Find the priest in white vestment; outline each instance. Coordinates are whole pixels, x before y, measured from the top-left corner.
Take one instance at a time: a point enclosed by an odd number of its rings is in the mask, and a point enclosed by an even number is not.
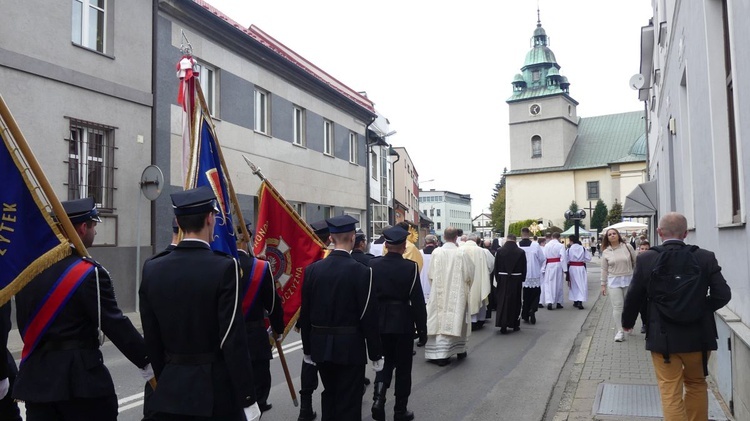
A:
[[[427,235],[425,238],[425,245],[420,252],[423,261],[423,265],[420,274],[420,280],[426,304],[428,302],[431,288],[431,286],[428,275],[429,268],[433,251],[437,248],[437,237],[434,235]]]
[[[427,360],[433,360],[442,366],[449,363],[451,356],[456,355],[460,358],[465,358],[467,354],[467,344],[470,331],[470,316],[468,303],[474,269],[474,265],[464,251],[456,245],[457,233],[455,227],[447,227],[444,232],[445,244],[433,252],[428,273],[428,277],[431,283],[430,297],[427,306],[428,321],[427,319],[428,340],[425,346],[425,356]]]
[[[571,245],[567,252],[569,266],[568,270],[569,280],[569,300],[574,302],[574,306],[580,309],[584,309],[583,302],[587,301],[587,277],[586,262],[591,262],[591,256],[589,250],[580,243],[577,236],[573,235],[569,237]]]
[[[475,234],[470,234],[465,242],[461,247],[464,253],[469,257],[473,264],[474,270],[471,276],[472,280],[469,301],[469,311],[471,318],[472,328],[475,329],[481,328],[486,318],[488,300],[491,289],[490,273],[492,272],[494,264],[494,258],[491,253],[487,250],[478,246],[477,242],[480,238]]]
[[[567,269],[567,254],[564,245],[560,243],[560,233],[556,232],[552,234],[552,239],[544,246],[544,253],[546,260],[545,267],[543,271],[542,301],[547,305],[547,309],[552,310],[554,306],[559,309],[563,308],[562,304],[563,298],[563,283]]]

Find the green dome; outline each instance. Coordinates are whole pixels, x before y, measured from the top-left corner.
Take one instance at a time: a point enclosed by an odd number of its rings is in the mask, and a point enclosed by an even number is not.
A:
[[[522,70],[525,70],[527,67],[544,64],[552,64],[557,66],[556,58],[552,50],[545,46],[538,46],[533,48],[527,53],[525,61]]]
[[[534,31],[533,36],[545,36],[546,38],[546,31],[542,28],[541,24],[538,24],[536,29]]]
[[[553,67],[549,69],[547,73],[547,77],[554,76],[558,76],[560,75],[558,69],[555,67]]]
[[[513,83],[520,82],[524,82],[525,84],[525,81],[522,74],[519,73],[514,76]]]

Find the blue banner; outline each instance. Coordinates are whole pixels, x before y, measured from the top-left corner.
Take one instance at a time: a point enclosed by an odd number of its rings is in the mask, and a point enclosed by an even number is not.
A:
[[[226,174],[224,172],[216,138],[210,123],[203,114],[199,112],[199,137],[196,141],[192,173],[190,179],[192,183],[191,189],[205,185],[211,187],[215,194],[219,205],[219,212],[216,216],[216,221],[213,239],[211,243],[212,249],[229,254],[237,259],[237,253],[235,227],[233,221],[232,209]]]
[[[42,204],[40,197],[41,191],[33,187],[31,176],[31,172],[26,164],[27,160],[21,154],[7,132],[0,132],[0,180],[4,181],[0,193],[0,305],[8,298],[19,290],[35,276],[48,267],[71,253],[68,241],[60,232],[51,217]]]

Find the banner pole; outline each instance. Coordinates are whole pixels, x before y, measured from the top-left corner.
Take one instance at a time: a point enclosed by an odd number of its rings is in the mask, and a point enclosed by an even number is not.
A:
[[[290,374],[287,363],[285,358],[281,344],[276,336],[274,340],[279,357],[285,376],[286,380],[293,403],[294,407],[298,407],[298,403],[296,393]]]

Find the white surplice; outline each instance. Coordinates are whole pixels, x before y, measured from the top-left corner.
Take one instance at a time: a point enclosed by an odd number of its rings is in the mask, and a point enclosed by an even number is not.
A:
[[[570,266],[568,270],[570,279],[569,300],[572,301],[587,301],[587,271],[585,266]],[[589,250],[578,244],[572,244],[567,253],[569,262],[581,262],[585,263],[591,261],[591,255]]]
[[[427,318],[428,341],[425,347],[425,358],[430,359],[439,359],[448,358],[456,354],[466,352],[466,345],[470,331],[470,319],[468,303],[472,282],[471,277],[474,271],[474,265],[465,252],[454,243],[448,242],[433,251],[428,272],[428,277],[431,283],[430,297],[427,303]]]
[[[553,238],[547,243],[543,249],[546,260],[543,277],[542,302],[546,304],[561,304],[563,300],[563,289],[564,273],[567,269],[567,254],[564,246],[557,240]],[[550,262],[550,259],[560,259],[560,262]]]

